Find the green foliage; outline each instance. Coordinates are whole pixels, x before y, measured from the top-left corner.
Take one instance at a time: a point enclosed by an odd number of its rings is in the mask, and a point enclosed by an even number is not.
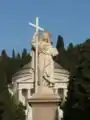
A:
[[[23,51],[21,56],[19,53],[15,53],[14,48],[12,52],[12,57],[9,57],[6,52],[5,50],[2,50],[0,58],[0,120],[25,120],[25,116],[24,107],[21,103],[17,104],[16,103],[14,99],[14,97],[13,97],[9,94],[7,86],[9,82],[10,83],[11,82],[11,78],[13,74],[17,71],[24,65],[29,62],[30,62],[31,58],[27,52],[25,48]]]
[[[87,40],[87,41],[80,45],[79,47],[79,51],[78,55],[79,54],[77,63],[75,66],[75,68],[71,74],[70,79],[70,81],[68,89],[69,90],[68,92],[68,96],[64,111],[65,112],[64,116],[64,120],[90,120],[90,40]]]
[[[23,105],[21,103],[17,104],[15,102],[12,96],[9,94],[7,89],[4,89],[0,95],[0,104],[1,102],[0,107],[2,120],[25,120],[25,114]]]
[[[16,120],[25,120],[25,116],[24,107],[22,103],[19,103],[16,107],[16,116],[15,114]]]
[[[57,42],[56,47],[59,53],[58,56],[55,57],[55,61],[59,63],[61,65],[63,66],[61,67],[65,67],[63,68],[68,69],[68,61],[67,52],[65,48],[64,47],[64,41],[63,37],[59,35],[57,39]]]
[[[56,58],[56,59],[64,68],[68,69],[71,74],[69,80],[70,78],[68,89],[68,95],[67,100],[63,107],[64,111],[64,120],[90,120],[90,39],[87,39],[84,43],[76,45],[73,45],[73,43],[70,43],[66,49],[62,46],[64,46],[62,40],[63,42],[63,38],[59,36],[58,39],[57,44],[56,46],[59,52],[59,54]]]
[[[64,41],[62,36],[58,36],[57,43],[56,47],[57,47],[59,54],[59,55],[55,57],[55,60],[66,69],[68,69],[69,70],[71,74],[70,76],[70,80],[68,88],[68,95],[67,100],[63,107],[64,111],[64,120],[90,120],[90,78],[90,39],[86,40],[84,43],[76,45],[73,45],[73,43],[70,43],[67,48],[66,50],[64,47]],[[25,48],[24,48],[21,55],[20,53],[15,53],[14,48],[12,52],[12,57],[9,57],[6,52],[5,50],[2,50],[0,58],[0,120],[25,120],[25,116],[24,107],[21,103],[17,104],[16,104],[14,99],[9,93],[7,88],[7,84],[11,82],[11,78],[13,74],[26,64],[31,61],[31,58],[29,54]]]
[[[64,42],[63,37],[59,35],[57,39],[57,42],[56,47],[59,52],[59,53],[63,51],[64,49]]]
[[[30,55],[28,54],[26,49],[24,47],[22,54],[22,64],[23,66],[28,63],[31,59],[30,60]]]
[[[12,54],[12,58],[15,59],[15,50],[13,48]]]

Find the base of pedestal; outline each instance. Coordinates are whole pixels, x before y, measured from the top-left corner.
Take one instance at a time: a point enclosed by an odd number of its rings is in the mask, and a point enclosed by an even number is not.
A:
[[[32,120],[55,120],[56,118],[56,111],[58,107],[58,103],[60,102],[60,98],[58,96],[54,95],[53,90],[52,92],[51,88],[43,88],[42,90],[38,91],[38,93],[33,95],[33,96],[29,101],[29,103],[32,107]]]

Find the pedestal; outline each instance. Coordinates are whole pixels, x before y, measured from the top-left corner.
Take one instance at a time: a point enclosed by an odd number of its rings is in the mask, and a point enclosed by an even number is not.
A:
[[[58,104],[60,101],[59,97],[56,95],[55,96],[51,88],[42,87],[44,88],[40,89],[39,89],[38,93],[33,95],[33,97],[29,100],[29,104],[31,104],[32,108],[32,120],[56,120],[56,111],[58,107]]]

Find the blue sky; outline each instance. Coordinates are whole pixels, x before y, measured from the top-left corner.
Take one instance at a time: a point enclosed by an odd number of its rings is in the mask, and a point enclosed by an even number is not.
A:
[[[70,42],[73,42],[75,44],[83,42],[85,39],[90,38],[90,0],[0,0],[0,51],[4,48],[6,49],[8,54],[11,55],[11,52],[13,48],[14,48],[16,52],[21,52],[23,48],[27,48],[28,52],[30,49],[30,41],[34,32],[34,28],[30,27],[28,24],[29,21],[35,23],[35,17],[38,16],[39,16],[40,20],[40,26],[46,29],[50,32],[51,32],[54,43],[56,43],[56,39],[59,34],[63,36],[66,47]]]

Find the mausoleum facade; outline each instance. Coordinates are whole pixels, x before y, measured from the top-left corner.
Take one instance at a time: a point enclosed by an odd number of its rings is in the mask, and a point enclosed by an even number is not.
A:
[[[27,99],[31,98],[34,93],[34,81],[35,83],[34,78],[34,71],[31,67],[31,63],[30,62],[27,64],[18,71],[12,76],[12,84],[9,85],[9,90],[13,92],[12,93],[16,98],[19,101],[23,103],[23,105],[24,105],[28,104],[26,103],[26,99]],[[69,72],[66,70],[60,65],[54,61],[54,76],[55,84],[53,89],[55,93],[56,93],[60,96],[63,101],[65,101],[65,99],[67,95],[67,90],[69,79]]]

